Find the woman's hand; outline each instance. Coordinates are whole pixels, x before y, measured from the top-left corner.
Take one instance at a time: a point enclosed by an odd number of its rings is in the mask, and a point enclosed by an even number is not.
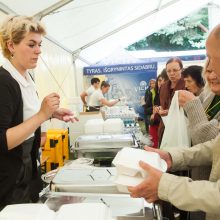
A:
[[[151,113],[150,120],[150,121],[154,121],[154,116],[156,115],[152,114]]]
[[[168,113],[168,109],[166,109],[164,110],[160,105],[159,107],[159,111],[157,112],[161,115],[159,116],[166,116]]]
[[[60,96],[56,93],[52,93],[50,94],[44,98],[41,104],[41,107],[39,111],[39,115],[41,116],[44,121],[48,120],[52,115],[59,107],[60,101]]]
[[[179,90],[178,92],[179,106],[183,107],[185,104],[195,99],[196,98],[193,93],[190,92],[185,90]]]
[[[58,109],[54,112],[52,116],[54,116],[52,117],[66,122],[70,122],[79,121],[77,117],[75,116],[74,116],[73,112],[67,109],[63,108],[60,108]]]
[[[157,105],[153,106],[153,113],[154,115],[158,113],[159,113],[160,107],[161,106],[155,106]]]

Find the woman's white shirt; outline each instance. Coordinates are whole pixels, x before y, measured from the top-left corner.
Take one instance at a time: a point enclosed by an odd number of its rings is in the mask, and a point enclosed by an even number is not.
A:
[[[7,61],[3,64],[3,68],[7,70],[11,75],[18,83],[20,87],[22,95],[23,103],[23,119],[24,121],[28,119],[38,112],[40,108],[40,103],[38,98],[35,84],[28,72],[25,73],[25,77],[20,74],[16,69],[10,62],[11,61],[5,60]],[[35,135],[34,134],[34,133],[27,138],[27,139]]]

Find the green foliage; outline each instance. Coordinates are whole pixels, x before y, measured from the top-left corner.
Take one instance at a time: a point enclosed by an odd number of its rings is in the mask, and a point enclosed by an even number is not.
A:
[[[158,51],[192,50],[195,49],[203,49],[205,45],[205,40],[207,36],[206,28],[208,30],[208,8],[204,8],[195,13],[194,13],[180,20],[169,25],[155,33],[127,47],[128,50],[139,50],[150,49]]]

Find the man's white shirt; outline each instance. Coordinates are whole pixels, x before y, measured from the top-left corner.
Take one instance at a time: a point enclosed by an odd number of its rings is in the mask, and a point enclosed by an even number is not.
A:
[[[87,97],[86,96],[86,101],[87,105],[88,105],[90,98],[90,97],[93,93],[95,90],[94,86],[91,85],[86,91]]]
[[[101,106],[100,100],[105,98],[104,97],[104,96],[101,90],[102,89],[98,89],[94,91],[90,97],[88,104],[88,106],[94,107],[95,106]]]

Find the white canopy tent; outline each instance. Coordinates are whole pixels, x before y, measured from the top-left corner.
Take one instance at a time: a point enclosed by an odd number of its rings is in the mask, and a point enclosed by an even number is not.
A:
[[[42,98],[51,92],[56,92],[60,94],[61,98],[61,105],[77,111],[77,99],[73,98],[78,96],[83,89],[83,67],[96,63],[111,54],[119,48],[124,48],[133,43],[151,34],[165,26],[209,4],[210,11],[216,13],[211,18],[211,27],[220,21],[220,15],[219,11],[220,5],[220,0],[119,0],[15,0],[0,0],[0,19],[2,20],[6,14],[17,14],[33,16],[42,20],[47,29],[47,35],[43,42],[41,58],[37,67],[34,71],[35,80],[38,88],[39,97]],[[64,127],[67,125],[52,121],[51,127]],[[75,129],[74,124],[69,127],[74,133],[75,138],[80,134],[76,134],[79,129]],[[3,61],[0,55],[0,63]]]
[[[219,10],[220,4],[220,0],[144,0],[53,0],[15,0],[1,0],[0,5],[0,18],[10,13],[35,16],[43,21],[47,29],[47,39],[43,48],[42,59],[38,68],[34,71],[42,73],[36,75],[36,82],[39,86],[40,96],[53,90],[60,92],[67,97],[77,96],[83,87],[82,67],[88,65],[96,63],[103,58],[106,57],[118,48],[123,48],[175,21],[209,4],[216,10]],[[45,77],[46,74],[51,76],[46,76],[46,80],[40,77]],[[51,82],[51,86],[48,86],[48,82]],[[66,92],[67,88],[71,90]]]
[[[2,11],[8,13],[13,12],[19,14],[30,15],[34,15],[43,21],[47,28],[48,36],[56,42],[75,54],[79,54],[87,63],[92,64],[100,60],[105,57],[118,47],[125,47],[171,23],[195,11],[209,3],[213,5],[220,5],[220,0],[155,0],[103,0],[49,0],[45,1],[33,0],[30,1],[26,0],[2,0],[0,7]]]

